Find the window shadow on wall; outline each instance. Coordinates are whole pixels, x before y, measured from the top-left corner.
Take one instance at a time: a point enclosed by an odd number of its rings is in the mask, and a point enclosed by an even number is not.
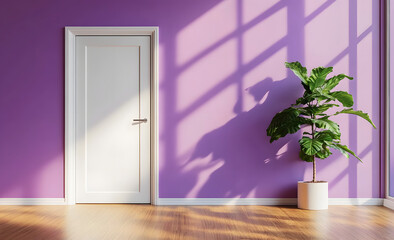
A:
[[[251,86],[246,84],[245,77],[263,63],[270,61],[280,51],[286,51],[286,61],[296,61],[305,62],[305,27],[330,8],[336,2],[331,0],[324,1],[309,14],[305,13],[305,1],[277,1],[247,23],[243,23],[243,1],[237,1],[236,13],[237,19],[237,28],[197,54],[194,58],[182,65],[177,64],[173,57],[177,52],[176,41],[166,41],[164,45],[166,53],[165,63],[166,67],[165,81],[161,86],[165,94],[161,112],[165,119],[162,128],[161,138],[165,144],[161,144],[160,197],[191,197],[212,198],[241,197],[296,197],[296,185],[298,180],[303,180],[310,166],[300,160],[298,156],[299,147],[298,142],[300,134],[295,134],[270,144],[266,132],[269,122],[276,113],[292,104],[297,97],[301,96],[303,90],[297,78],[288,70],[286,79],[269,76]],[[183,72],[205,58],[213,51],[232,40],[236,41],[237,64],[235,71],[222,79],[185,107],[180,110],[176,107],[182,100],[177,98],[177,92],[181,91],[179,81],[186,81],[181,76]],[[192,128],[179,130],[182,123],[231,87],[236,88],[236,102],[232,103],[235,116],[217,128],[204,134],[189,151],[181,151],[178,147],[184,143],[179,136],[180,132],[186,131],[195,132]],[[361,50],[359,46],[365,38],[370,37],[373,52],[378,40],[376,16],[378,4],[372,4],[372,24],[364,31],[358,34],[357,0],[349,0],[348,31],[348,46],[326,62],[324,66],[332,66],[345,61],[348,67],[348,74],[357,79],[349,83],[348,90],[354,97],[356,103],[354,108],[358,109],[357,100],[363,97],[357,93],[362,83],[357,83],[359,62],[362,57],[358,55]],[[245,61],[244,35],[254,27],[270,18],[283,9],[286,9],[286,22],[287,34],[257,54],[249,61]],[[335,189],[341,181],[347,181],[347,191],[341,191],[351,197],[357,197],[360,179],[357,173],[359,165],[356,159],[346,159],[335,153],[329,160],[318,162],[318,172],[332,171],[329,167],[337,161],[348,161],[348,167],[335,175],[330,185],[330,189]],[[357,137],[360,130],[355,117],[340,119],[342,129],[347,129],[352,140],[349,146],[362,157],[379,155],[378,150],[372,146],[372,141],[378,141],[378,134],[372,134],[371,145],[361,148],[357,141]],[[375,107],[378,103],[379,84],[373,84],[369,94],[373,101],[371,105],[373,120],[378,126],[379,110]],[[379,162],[368,163],[372,170],[373,186],[379,185]],[[253,96],[255,107],[245,109],[245,95]],[[372,62],[372,77],[377,76],[378,63]],[[203,117],[215,121],[216,116],[207,115]],[[377,193],[374,186],[372,195]],[[266,68],[267,73],[273,70]],[[220,111],[220,105],[218,105],[218,115]],[[341,40],[345,36],[338,36]],[[178,32],[171,33],[176,36]]]

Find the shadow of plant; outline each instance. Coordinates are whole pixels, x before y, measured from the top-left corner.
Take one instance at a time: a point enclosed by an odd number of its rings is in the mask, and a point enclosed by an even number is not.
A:
[[[290,101],[293,95],[299,91],[298,87],[291,88],[293,80],[285,79],[276,82],[271,78],[267,78],[247,89],[248,93],[252,95],[256,104],[253,108],[248,111],[240,113],[222,126],[204,135],[198,143],[189,161],[186,165],[204,158],[210,157],[210,162],[203,167],[209,168],[216,164],[220,166],[210,175],[208,179],[198,192],[196,197],[294,197],[296,193],[296,184],[303,176],[303,171],[288,171],[286,178],[277,173],[282,172],[283,167],[290,168],[304,164],[293,157],[298,157],[299,146],[295,135],[280,140],[271,145],[267,144],[269,140],[266,134],[266,129],[275,111]]]

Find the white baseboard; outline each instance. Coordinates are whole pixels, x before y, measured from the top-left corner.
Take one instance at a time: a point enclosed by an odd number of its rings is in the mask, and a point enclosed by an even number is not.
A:
[[[0,198],[0,205],[66,205],[65,199],[63,198]]]
[[[159,198],[156,205],[297,205],[297,198]],[[329,205],[383,205],[383,199],[379,198],[329,198]]]
[[[328,203],[330,205],[383,205],[383,199],[381,198],[329,198]]]
[[[156,205],[297,205],[297,199],[295,198],[159,198]]]
[[[383,204],[384,206],[393,210],[394,210],[394,200],[386,199],[384,199],[384,203]]]

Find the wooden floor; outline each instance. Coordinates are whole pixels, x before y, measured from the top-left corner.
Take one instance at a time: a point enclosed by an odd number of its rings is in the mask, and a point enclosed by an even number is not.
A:
[[[118,239],[226,239],[327,239],[344,240],[355,239],[394,239],[394,211],[380,206],[330,206],[329,210],[319,211],[312,211],[300,210],[293,207],[249,206],[163,206],[139,205],[108,205],[93,204],[89,205],[61,206],[0,206],[0,240],[7,240],[30,239],[28,240],[45,239],[53,240],[60,239],[79,239],[84,240],[109,239],[113,240]]]

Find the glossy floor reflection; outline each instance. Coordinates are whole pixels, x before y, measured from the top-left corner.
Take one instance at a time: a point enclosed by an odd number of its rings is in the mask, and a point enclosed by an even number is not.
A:
[[[160,206],[115,204],[117,205],[86,204],[71,206],[0,206],[0,240],[37,239],[165,239],[325,239],[393,239],[394,233],[394,211],[380,206],[330,206],[328,211],[312,211],[300,210],[293,207],[255,206]]]

